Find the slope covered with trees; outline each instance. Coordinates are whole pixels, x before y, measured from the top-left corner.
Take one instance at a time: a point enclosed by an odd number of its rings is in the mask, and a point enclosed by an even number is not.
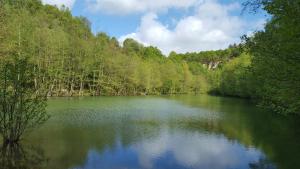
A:
[[[1,33],[5,33],[5,37],[1,39],[1,46],[6,50],[1,50],[1,59],[10,57],[13,52],[21,48],[21,51],[29,57],[33,63],[37,65],[39,72],[43,79],[42,83],[47,85],[49,90],[48,96],[102,95],[130,95],[153,94],[168,94],[197,92],[204,92],[208,90],[198,84],[199,79],[205,79],[204,75],[191,73],[189,66],[185,61],[176,62],[169,59],[162,54],[160,50],[154,47],[145,47],[131,39],[127,39],[121,47],[116,39],[108,36],[104,33],[98,33],[96,36],[91,33],[89,21],[83,17],[73,17],[68,9],[59,9],[53,6],[46,5],[42,5],[39,0],[1,0],[1,13],[5,27],[2,27]]]
[[[171,52],[169,57],[164,56],[158,48],[150,46],[146,47],[132,39],[127,39],[121,46],[116,38],[112,38],[104,33],[93,34],[90,29],[90,23],[85,17],[73,17],[68,9],[61,9],[48,5],[44,5],[38,0],[0,0],[0,54],[1,64],[10,59],[16,51],[21,51],[23,56],[28,57],[31,64],[35,64],[40,79],[37,83],[41,83],[48,88],[48,96],[119,95],[151,95],[197,93],[208,93],[249,98],[257,101],[263,106],[282,113],[300,113],[300,67],[299,52],[300,41],[299,37],[300,27],[300,4],[298,0],[251,0],[246,4],[255,10],[262,8],[272,15],[264,30],[255,33],[253,37],[246,37],[243,44],[230,46],[224,50],[198,52],[182,54]]]
[[[249,0],[244,5],[253,12],[262,9],[266,11],[271,17],[265,26],[264,30],[256,32],[253,37],[244,37],[244,43],[238,47],[228,49],[224,51],[204,52],[200,52],[204,58],[193,54],[185,54],[182,58],[188,61],[201,61],[209,65],[208,68],[217,68],[206,75],[210,85],[210,93],[248,98],[250,98],[254,100],[263,107],[279,113],[287,114],[290,113],[300,114],[300,18],[300,4],[299,0]]]
[[[212,89],[219,93],[227,95],[252,98],[258,102],[263,107],[268,108],[274,111],[285,114],[292,113],[300,114],[300,18],[300,4],[299,0],[252,0],[245,3],[246,7],[252,11],[256,12],[262,8],[270,14],[271,18],[267,23],[264,30],[256,32],[253,37],[244,37],[245,43],[243,49],[248,54],[243,54],[239,57],[227,62],[226,65],[219,70],[212,73],[213,77]]]

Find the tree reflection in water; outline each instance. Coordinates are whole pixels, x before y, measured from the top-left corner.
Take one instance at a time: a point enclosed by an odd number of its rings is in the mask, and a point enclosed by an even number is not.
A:
[[[45,168],[47,165],[48,161],[44,154],[43,150],[39,148],[31,146],[27,147],[22,147],[21,145],[17,144],[5,144],[7,145],[2,145],[0,152],[1,156],[0,157],[0,163],[1,169],[38,169]]]
[[[250,163],[249,165],[250,169],[277,169],[277,167],[273,164],[269,160],[265,158],[261,158],[258,162],[254,163]]]

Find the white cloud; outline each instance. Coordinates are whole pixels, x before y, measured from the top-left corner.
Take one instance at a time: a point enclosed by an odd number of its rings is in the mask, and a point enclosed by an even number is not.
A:
[[[63,6],[64,5],[66,7],[70,9],[72,9],[73,6],[76,0],[42,0],[42,1],[44,4],[55,5],[59,7]]]
[[[199,2],[199,0],[86,0],[89,9],[93,11],[97,11],[104,12],[110,14],[115,14],[120,15],[136,13],[143,12],[155,12],[162,11],[166,10],[170,8],[187,8]]]
[[[242,20],[239,16],[234,16],[229,13],[234,10],[240,9],[240,5],[236,3],[225,5],[213,0],[208,0],[203,3],[198,4],[193,15],[185,17],[179,20],[173,29],[172,29],[158,21],[158,16],[154,13],[148,13],[142,18],[140,26],[135,32],[123,36],[118,40],[122,41],[127,38],[132,38],[146,45],[151,45],[159,47],[165,55],[166,54],[173,50],[180,53],[197,51],[223,49],[229,46],[230,44],[239,42],[241,34],[248,33],[245,29],[246,22]]]

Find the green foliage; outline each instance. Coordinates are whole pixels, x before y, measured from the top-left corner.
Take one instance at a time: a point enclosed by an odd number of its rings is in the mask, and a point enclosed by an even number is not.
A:
[[[158,48],[150,46],[151,47],[145,47],[144,50],[143,56],[148,59],[153,59],[160,60],[164,58],[165,57]]]
[[[256,84],[255,86],[262,105],[278,112],[283,113],[300,113],[300,59],[299,55],[300,51],[300,38],[299,34],[300,30],[300,4],[298,0],[270,0],[268,1],[263,1],[259,3],[268,13],[272,15],[272,19],[267,24],[264,31],[257,32],[254,37],[247,39],[247,44],[250,52],[253,56],[252,67],[253,75],[255,78]]]
[[[140,95],[188,93],[194,91],[193,81],[199,76],[199,72],[194,74],[189,64],[182,60],[176,61],[166,58],[158,48],[150,46],[146,47],[132,39],[126,39],[122,48],[116,39],[110,37],[104,33],[92,34],[90,28],[90,23],[85,17],[73,17],[68,9],[61,9],[48,5],[42,5],[39,0],[23,1],[3,1],[4,11],[0,13],[0,24],[4,25],[3,29],[8,30],[3,38],[0,33],[1,45],[7,51],[5,56],[10,57],[11,53],[17,49],[27,56],[37,66],[37,70],[47,87],[49,96],[116,95]],[[195,72],[201,69],[201,64],[191,66]],[[197,84],[197,91],[201,90]]]
[[[6,17],[4,9],[0,1],[0,59],[4,57],[5,49],[5,47],[3,41],[5,40],[6,36],[5,32],[7,31],[6,23],[7,21],[6,22]]]
[[[23,133],[41,124],[47,120],[48,116],[46,112],[46,94],[44,91],[42,86],[40,86],[36,83],[38,80],[38,76],[36,73],[36,66],[28,62],[28,59],[16,56],[12,59],[2,62],[0,69],[0,110],[0,133],[3,137],[4,144],[8,144],[17,143],[20,139]]]
[[[132,53],[141,54],[143,47],[143,46],[133,39],[127,39],[123,42],[124,50],[129,54],[134,54]]]
[[[300,49],[300,38],[299,34],[300,30],[300,5],[299,1],[285,0],[251,0],[244,4],[249,6],[255,12],[261,7],[269,13],[272,17],[265,26],[265,30],[257,32],[253,37],[245,37],[246,45],[242,46],[251,56],[247,54],[240,54],[241,51],[234,47],[230,49],[233,57],[225,62],[215,71],[209,73],[211,88],[211,92],[225,95],[251,98],[257,100],[260,105],[273,111],[286,114],[291,113],[300,114],[300,61],[299,57]],[[213,60],[214,57],[207,57]],[[237,56],[235,59],[231,59]]]
[[[36,70],[43,81],[38,83],[47,84],[48,96],[117,95],[141,95],[164,94],[201,93],[209,92],[217,94],[258,99],[262,105],[278,112],[289,113],[300,113],[300,65],[299,52],[300,41],[299,2],[290,0],[254,0],[244,4],[252,6],[255,11],[262,6],[273,17],[267,24],[264,31],[256,32],[254,37],[246,38],[246,44],[232,45],[224,50],[195,52],[183,54],[171,52],[169,57],[165,57],[160,50],[153,46],[146,47],[132,39],[126,39],[121,46],[116,39],[110,37],[104,33],[93,35],[90,29],[90,23],[85,17],[73,17],[68,9],[61,9],[48,5],[44,5],[38,0],[2,0],[0,7],[0,57],[1,61],[11,57],[15,51],[20,51],[27,56],[32,63],[37,66]]]
[[[228,62],[218,71],[213,73],[212,78],[216,78],[220,81],[216,82],[212,82],[215,86],[214,85],[215,92],[219,93],[223,95],[231,96],[246,97],[253,97],[253,93],[252,89],[253,87],[251,83],[251,74],[249,70],[250,68],[251,62],[251,58],[250,56],[246,54],[242,54],[242,55]]]
[[[242,50],[243,46],[241,45],[237,45],[233,44],[235,45],[230,45],[228,49],[223,50],[211,51],[204,51],[196,53],[197,52],[192,53],[180,54],[176,54],[175,52],[171,52],[169,56],[170,59],[178,61],[183,60],[187,61],[188,62],[194,62],[203,64],[205,66],[210,69],[215,69],[214,65],[217,64],[223,63],[229,60],[238,56],[242,53]]]

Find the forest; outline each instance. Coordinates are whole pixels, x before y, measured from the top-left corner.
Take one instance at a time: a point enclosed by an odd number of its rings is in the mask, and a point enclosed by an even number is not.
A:
[[[263,107],[282,114],[300,114],[300,6],[299,0],[258,0],[245,2],[245,8],[253,12],[260,9],[267,11],[271,16],[266,25],[264,30],[256,32],[250,37],[244,36],[241,44],[232,44],[227,49],[214,51],[205,51],[183,54],[172,52],[167,57],[155,46],[145,46],[132,39],[126,39],[122,45],[117,39],[104,33],[93,34],[91,30],[91,24],[85,17],[73,17],[68,8],[59,8],[48,5],[43,5],[40,0],[0,0],[0,73],[2,77],[7,64],[19,65],[26,64],[32,65],[31,85],[38,86],[45,86],[48,97],[55,96],[112,96],[145,95],[196,94],[208,94],[238,97],[251,99]]]

